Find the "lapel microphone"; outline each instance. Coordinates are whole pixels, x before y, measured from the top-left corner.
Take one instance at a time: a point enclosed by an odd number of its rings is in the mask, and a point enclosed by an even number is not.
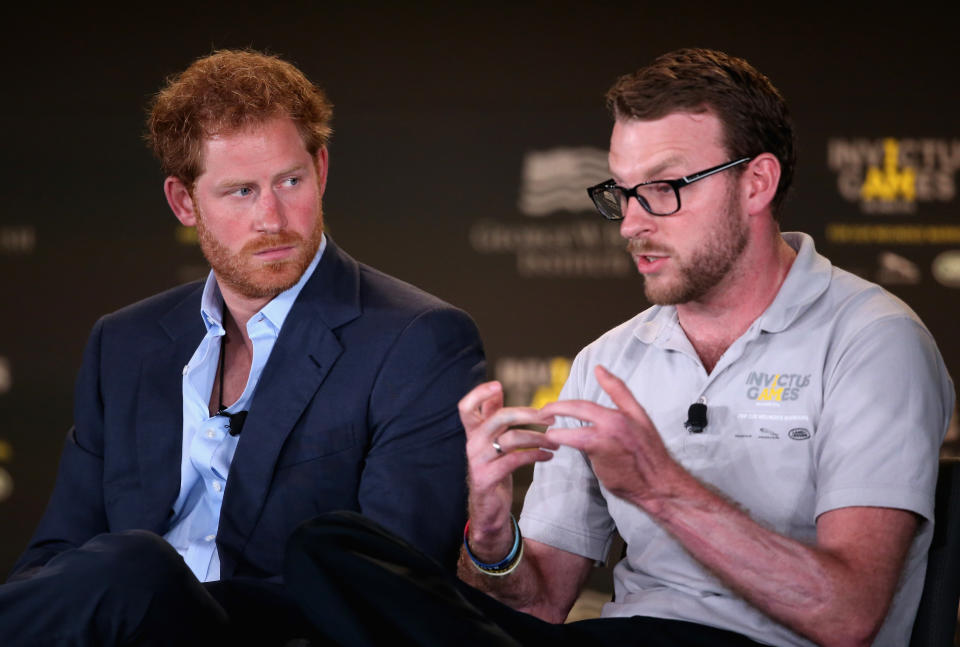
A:
[[[228,418],[228,431],[231,436],[236,436],[240,435],[248,413],[247,411],[241,411],[231,414],[225,411],[221,411],[217,413]]]
[[[707,425],[707,405],[702,402],[694,402],[688,409],[688,418],[683,426],[691,433],[701,433]]]

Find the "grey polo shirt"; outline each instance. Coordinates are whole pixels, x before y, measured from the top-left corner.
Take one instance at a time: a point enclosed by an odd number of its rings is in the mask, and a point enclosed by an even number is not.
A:
[[[925,519],[910,549],[901,583],[876,645],[907,645],[923,583],[926,552],[930,542],[938,453],[953,407],[953,387],[933,338],[910,307],[883,289],[835,267],[815,250],[810,236],[790,232],[783,237],[799,253],[774,302],[725,353],[709,376],[679,324],[675,307],[654,306],[602,336],[578,355],[559,399],[585,399],[613,406],[593,377],[593,367],[601,363],[626,382],[655,425],[672,455],[692,474],[742,506],[756,520],[776,532],[806,542],[816,542],[816,518],[825,511],[850,506],[877,506],[911,510]],[[604,605],[604,617],[640,615],[679,619],[725,628],[773,645],[813,645],[737,597],[637,507],[610,494],[600,485],[583,453],[562,447],[551,461],[537,464],[520,523],[524,536],[596,560],[604,560],[615,528],[627,542],[627,555],[614,569],[615,601]],[[707,404],[709,423],[702,434],[689,433],[684,426],[689,405],[702,398]],[[565,427],[579,421],[559,420]]]

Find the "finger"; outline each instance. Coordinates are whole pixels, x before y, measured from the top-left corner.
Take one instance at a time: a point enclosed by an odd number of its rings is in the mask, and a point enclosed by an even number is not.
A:
[[[636,400],[629,389],[623,381],[601,365],[596,365],[594,371],[598,383],[609,396],[616,407],[634,419],[646,419],[647,417],[644,409]]]
[[[483,489],[501,481],[519,468],[532,463],[547,461],[553,458],[553,453],[543,449],[532,449],[506,453],[495,460],[488,462],[476,467],[472,466],[470,471],[471,481],[471,489]]]
[[[557,416],[565,416],[575,418],[582,421],[597,424],[605,418],[615,411],[609,408],[590,401],[582,400],[561,400],[547,404],[540,410],[543,415],[552,417]]]
[[[578,427],[574,428],[553,428],[547,431],[546,434],[550,440],[560,445],[566,446],[589,453],[593,448],[596,442],[596,436],[591,427]]]
[[[503,404],[503,393],[502,386],[499,382],[491,381],[476,386],[459,401],[458,408],[461,420],[466,428],[477,425]]]
[[[490,447],[493,448],[493,442],[498,443],[503,454],[513,451],[536,449],[543,448],[543,449],[554,450],[558,448],[557,444],[542,432],[523,429],[515,429],[507,431],[495,438]]]
[[[526,407],[507,407],[499,409],[480,423],[467,431],[469,437],[485,437],[489,442],[501,435],[513,427],[524,425],[545,425],[547,417],[537,409]]]
[[[495,391],[492,396],[482,401],[479,407],[478,412],[481,419],[486,419],[497,410],[503,408],[504,403],[502,387]]]

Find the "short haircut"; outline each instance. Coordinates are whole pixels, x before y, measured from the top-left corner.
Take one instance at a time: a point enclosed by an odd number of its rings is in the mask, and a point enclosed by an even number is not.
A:
[[[764,152],[772,153],[780,162],[781,174],[772,205],[773,216],[777,217],[791,185],[796,163],[796,141],[792,123],[784,98],[767,78],[746,61],[715,50],[688,48],[661,55],[651,64],[633,73],[620,77],[607,94],[607,104],[616,119],[655,120],[676,112],[710,112],[719,119],[723,127],[724,144],[731,158],[752,157]]]
[[[166,85],[154,98],[149,111],[147,140],[160,161],[165,174],[176,177],[192,188],[196,179],[203,171],[203,141],[212,136],[234,133],[278,117],[288,117],[294,121],[308,152],[313,155],[328,142],[331,133],[332,105],[322,90],[306,78],[299,69],[278,57],[250,50],[219,50],[192,63],[185,71],[168,79]]]

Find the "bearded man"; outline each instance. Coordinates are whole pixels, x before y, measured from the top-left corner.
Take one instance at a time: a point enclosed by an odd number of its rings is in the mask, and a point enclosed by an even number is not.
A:
[[[712,646],[907,645],[923,586],[926,556],[932,535],[938,453],[953,407],[953,387],[931,334],[905,304],[884,290],[830,264],[805,233],[781,233],[777,220],[794,172],[794,134],[785,101],[771,82],[745,60],[712,50],[688,49],[668,53],[616,83],[607,96],[615,119],[608,153],[612,179],[588,189],[601,216],[618,223],[653,306],[589,344],[577,357],[558,401],[539,409],[504,407],[502,386],[494,381],[475,388],[459,405],[468,437],[470,522],[464,533],[459,583],[389,539],[389,533],[351,515],[330,515],[294,533],[288,553],[288,584],[312,617],[340,597],[366,600],[324,627],[339,644],[377,644],[386,632],[418,644]],[[606,560],[615,530],[626,540],[626,552],[613,571],[615,595],[598,618],[562,625],[596,561]],[[537,463],[519,523],[511,515],[513,471]],[[400,610],[379,592],[413,602]],[[434,596],[415,594],[432,580]],[[524,425],[552,425],[544,434]]]
[[[328,172],[332,108],[324,93],[288,62],[252,51],[220,51],[196,61],[155,96],[149,120],[149,140],[167,175],[163,188],[171,209],[183,226],[196,227],[200,246],[212,269],[206,280],[175,288],[103,317],[93,328],[76,388],[74,427],[69,432],[52,498],[33,539],[0,592],[0,642],[4,644],[193,644],[213,638],[267,645],[310,633],[284,592],[281,576],[284,542],[298,524],[327,510],[354,510],[377,520],[453,569],[465,510],[464,435],[455,404],[482,378],[485,366],[477,330],[468,315],[409,285],[354,261],[324,233],[322,203]]]

